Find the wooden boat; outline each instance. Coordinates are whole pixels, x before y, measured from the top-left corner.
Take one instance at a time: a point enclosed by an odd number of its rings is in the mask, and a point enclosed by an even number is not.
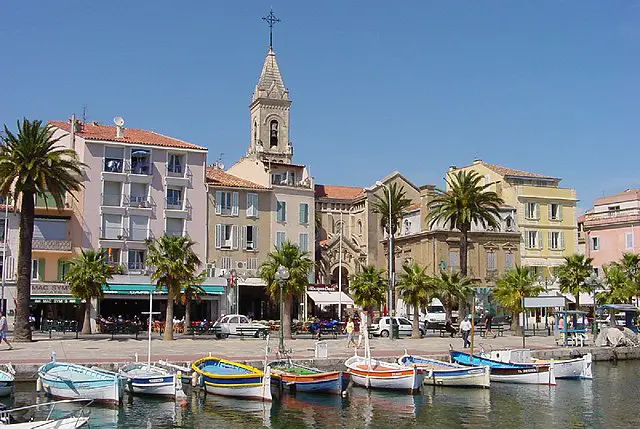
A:
[[[75,364],[52,361],[41,366],[38,371],[38,383],[44,392],[54,397],[69,399],[92,399],[96,401],[119,404],[122,400],[124,389],[124,379],[116,373]]]
[[[312,368],[297,364],[287,360],[281,360],[268,363],[271,370],[271,379],[272,385],[276,385],[283,388],[287,388],[292,392],[325,393],[336,394],[341,395],[345,393],[349,383],[349,374],[342,371],[338,371],[326,372],[316,368]]]
[[[527,349],[511,349],[507,350],[498,350],[487,353],[482,353],[479,355],[496,361],[514,363],[520,363],[538,365],[549,365],[553,362],[554,370],[555,379],[592,379],[592,354],[588,353],[580,358],[556,360],[545,360],[537,359],[531,356],[531,350]]]
[[[93,401],[87,400],[72,400],[70,401],[60,401],[38,404],[11,409],[7,409],[4,404],[0,404],[0,428],[13,429],[74,429],[82,427],[88,424],[89,417],[84,415],[84,409]],[[75,402],[85,402],[86,406],[76,412],[68,413],[60,418],[52,419],[52,413],[56,405],[66,403],[72,403]],[[24,415],[48,406],[52,407],[44,420],[35,420],[32,418],[23,418]]]
[[[11,395],[15,389],[15,371],[10,363],[6,365],[6,371],[0,370],[0,397],[7,396]]]
[[[384,362],[368,357],[353,356],[345,362],[354,384],[369,388],[387,389],[396,390],[403,390],[409,393],[418,393],[424,381],[426,371],[415,366],[408,367],[393,363]]]
[[[556,385],[553,364],[549,365],[538,365],[507,363],[501,362],[462,352],[456,351],[450,351],[450,355],[452,362],[467,366],[486,366],[490,368],[490,378],[491,382],[496,382],[526,384]]]
[[[224,359],[213,357],[207,357],[198,360],[192,363],[192,369],[198,376],[200,386],[204,388],[206,392],[218,395],[250,399],[255,399],[268,401],[272,401],[271,390],[271,369],[267,366],[264,372],[256,368],[236,362]]]
[[[125,390],[131,393],[150,395],[165,396],[175,397],[177,393],[182,390],[182,382],[178,381],[176,375],[165,369],[144,363],[130,363],[121,368],[119,372],[126,380],[125,386]]]
[[[405,354],[397,360],[400,365],[411,367],[415,365],[419,368],[426,370],[424,383],[442,386],[475,387],[490,388],[490,371],[489,367],[483,366],[477,366],[469,367],[458,364],[445,362],[425,357]]]

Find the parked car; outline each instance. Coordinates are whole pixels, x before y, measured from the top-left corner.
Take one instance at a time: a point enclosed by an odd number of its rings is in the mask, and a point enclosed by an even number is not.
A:
[[[387,316],[383,317],[378,317],[374,319],[372,324],[369,329],[369,330],[373,336],[389,337],[392,331],[391,323],[398,325],[399,331],[399,335],[412,335],[413,327],[412,323],[407,319],[403,317],[395,317],[391,318]],[[420,336],[424,336],[425,334],[424,328],[422,326],[419,328],[420,332]]]
[[[220,317],[213,326],[221,326],[221,332],[220,336],[225,337],[233,335],[253,336],[257,338],[261,335],[268,333],[269,328],[260,323],[250,322],[247,316],[236,314],[231,314]]]

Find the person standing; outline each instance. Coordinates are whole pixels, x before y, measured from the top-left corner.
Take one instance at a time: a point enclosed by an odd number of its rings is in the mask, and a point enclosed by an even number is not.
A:
[[[352,319],[347,316],[347,322],[346,326],[347,336],[347,347],[350,347],[352,343],[354,347],[358,347],[353,336],[355,328],[355,325]]]
[[[468,348],[471,344],[469,340],[469,337],[471,329],[471,325],[470,316],[468,315],[460,324],[460,331],[462,335],[463,341],[463,348]]]
[[[493,338],[496,338],[497,336],[492,330],[492,324],[493,316],[491,312],[487,312],[485,318],[485,332],[484,334],[485,338],[489,335],[493,335]]]
[[[0,343],[4,340],[5,343],[9,346],[9,350],[14,349],[8,340],[8,321],[4,313],[5,312],[0,312]]]

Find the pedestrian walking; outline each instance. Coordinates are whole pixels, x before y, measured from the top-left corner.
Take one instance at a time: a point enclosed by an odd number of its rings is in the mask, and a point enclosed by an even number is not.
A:
[[[497,336],[492,330],[492,324],[493,316],[491,312],[487,312],[485,316],[485,324],[484,322],[485,328],[484,336],[486,339],[487,335],[493,335],[493,338],[496,338]]]
[[[13,349],[13,347],[8,340],[8,321],[4,313],[5,312],[0,312],[0,343],[4,340],[5,343],[9,346],[9,350]]]
[[[471,343],[469,340],[470,330],[471,332],[471,326],[470,315],[468,315],[460,324],[460,331],[462,335],[463,341],[463,348],[467,348],[470,347]]]
[[[357,342],[356,344],[353,334],[354,336],[355,325],[352,319],[347,316],[347,322],[346,326],[347,336],[347,343],[346,347],[350,347],[352,343],[354,347],[357,347]]]

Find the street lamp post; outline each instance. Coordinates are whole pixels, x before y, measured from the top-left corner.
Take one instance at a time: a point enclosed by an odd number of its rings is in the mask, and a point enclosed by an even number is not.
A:
[[[283,314],[284,312],[284,308],[283,289],[284,283],[290,276],[289,272],[286,267],[280,265],[277,270],[275,277],[279,284],[280,292],[280,316],[279,339],[279,346],[278,346],[280,354],[284,353],[284,325],[283,327],[284,318]]]
[[[602,280],[593,272],[584,282],[592,289],[593,295],[593,317],[592,334],[594,338],[594,342],[597,336],[597,332],[596,309],[597,304],[596,303],[596,289],[602,286]]]
[[[389,279],[388,304],[389,316],[393,317],[393,290],[395,283],[395,272],[393,264],[394,258],[394,235],[392,229],[392,209],[391,204],[392,196],[390,187],[377,180],[376,185],[386,189],[388,197],[388,220],[387,224],[388,228],[388,237],[389,259],[388,263],[389,267]],[[392,334],[389,338],[393,338]]]

